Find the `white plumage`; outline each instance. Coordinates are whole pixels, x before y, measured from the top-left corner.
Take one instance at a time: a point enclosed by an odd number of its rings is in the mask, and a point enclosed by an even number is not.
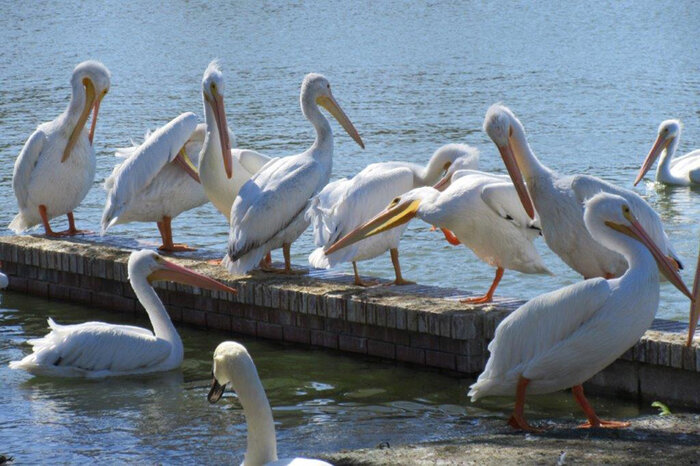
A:
[[[271,160],[247,182],[242,187],[232,207],[228,252],[225,262],[229,272],[236,274],[244,274],[254,268],[267,253],[276,248],[283,247],[285,262],[284,273],[293,273],[289,256],[289,247],[309,225],[305,217],[310,198],[319,192],[328,182],[331,173],[333,149],[333,135],[328,121],[319,110],[319,105],[324,106],[338,121],[360,146],[364,146],[355,128],[334,99],[327,78],[317,74],[308,74],[302,83],[300,100],[303,113],[316,129],[316,139],[308,150],[300,154]]]
[[[224,82],[219,63],[215,60],[210,63],[203,75],[202,84],[203,102],[205,115],[206,135],[205,143],[198,160],[199,175],[205,192],[212,204],[230,221],[231,207],[242,186],[270,160],[270,158],[253,150],[241,149],[231,149],[231,141],[233,133],[228,129],[223,102],[224,94]]]
[[[117,157],[125,157],[125,161],[115,167],[112,173],[105,181],[107,200],[102,218],[102,234],[113,225],[136,221],[162,223],[166,219],[167,223],[181,213],[206,203],[208,200],[201,185],[176,162],[176,157],[185,157],[180,153],[183,149],[187,157],[194,156],[193,164],[197,164],[197,158],[204,141],[205,129],[204,125],[197,125],[197,117],[192,113],[184,113],[154,132],[146,135],[143,145],[117,151]],[[173,244],[167,245],[169,230],[163,237],[163,249],[173,248]]]
[[[566,264],[586,278],[621,276],[627,268],[627,263],[623,256],[608,249],[592,238],[583,221],[583,202],[600,191],[615,194],[626,199],[635,215],[656,243],[681,266],[680,260],[664,231],[660,217],[642,198],[632,191],[618,187],[595,177],[586,175],[562,176],[541,164],[529,147],[522,124],[508,108],[496,103],[487,112],[484,123],[484,129],[498,147],[523,204],[530,214],[534,214],[533,203],[539,215],[543,234],[546,243]]]
[[[75,228],[72,212],[83,200],[93,183],[96,165],[95,154],[92,143],[100,102],[110,87],[110,73],[104,65],[95,61],[81,62],[74,70],[71,78],[72,94],[68,108],[53,121],[41,124],[26,142],[15,164],[13,176],[13,186],[19,209],[19,213],[8,227],[17,234],[43,222],[47,235],[74,234],[81,233]],[[52,232],[48,220],[64,214],[68,215],[69,230],[60,233]],[[92,126],[89,132],[84,126],[93,110]]]
[[[148,314],[154,331],[132,326],[92,322],[73,325],[59,325],[49,318],[50,333],[43,338],[28,340],[34,351],[21,360],[9,363],[11,369],[22,369],[36,375],[68,377],[103,377],[164,371],[179,367],[184,356],[182,342],[163,305],[149,281],[164,279],[230,292],[235,291],[208,278],[166,261],[152,251],[143,250],[131,254],[128,265],[129,279],[136,295]]]
[[[659,303],[659,267],[679,289],[689,296],[689,292],[670,262],[650,239],[632,213],[632,206],[622,197],[608,193],[599,193],[587,201],[585,211],[585,225],[595,240],[623,254],[630,266],[622,277],[613,279],[593,278],[534,298],[503,320],[496,330],[494,338],[488,347],[491,354],[485,369],[469,392],[473,402],[486,396],[517,394],[516,408],[511,423],[514,427],[532,429],[521,416],[526,387],[528,394],[544,394],[575,386],[574,393],[586,412],[592,426],[619,427],[625,424],[601,422],[585,400],[580,385],[612,362],[637,341],[653,321]]]
[[[402,279],[398,265],[398,246],[400,238],[407,225],[367,238],[330,255],[326,255],[324,250],[340,238],[364,223],[385,208],[391,199],[417,187],[435,184],[442,173],[454,166],[474,169],[478,164],[478,151],[470,146],[461,144],[449,144],[437,149],[426,166],[405,162],[382,162],[369,165],[350,180],[344,179],[329,183],[319,194],[312,198],[306,217],[313,227],[315,244],[319,247],[309,255],[309,263],[315,268],[329,268],[343,262],[352,262],[356,272],[355,262],[374,258],[390,250],[395,258],[396,284],[409,283]],[[355,272],[355,283],[360,285],[364,284]]]
[[[243,409],[247,426],[247,448],[241,466],[330,466],[329,463],[319,460],[298,457],[278,459],[275,428],[271,408],[254,363],[251,357],[244,346],[236,342],[229,341],[219,344],[214,353],[213,360],[213,377],[212,386],[207,398],[210,403],[216,403],[221,397],[227,384],[231,384]]]
[[[656,159],[661,156],[656,172],[655,181],[669,185],[686,186],[700,185],[700,148],[677,158],[673,158],[680,139],[681,123],[677,120],[666,120],[659,126],[657,138],[646,158],[639,172],[634,184],[639,183]]]

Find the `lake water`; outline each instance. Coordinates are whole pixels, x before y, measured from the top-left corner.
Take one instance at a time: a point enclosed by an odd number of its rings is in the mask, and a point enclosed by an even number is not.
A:
[[[79,61],[99,58],[112,71],[112,86],[101,107],[95,139],[98,169],[93,189],[75,213],[79,227],[97,230],[106,195],[100,185],[113,168],[115,149],[186,110],[201,114],[201,75],[210,59],[220,58],[225,72],[227,117],[240,145],[276,156],[298,153],[311,145],[314,132],[299,110],[298,91],[302,76],[311,71],[327,74],[335,95],[363,137],[368,149],[362,152],[335,122],[334,178],[353,175],[370,163],[381,160],[425,161],[436,148],[451,141],[475,145],[482,151],[481,169],[505,172],[494,146],[480,128],[486,109],[499,100],[510,106],[524,123],[533,149],[546,165],[563,173],[589,173],[629,188],[663,118],[681,118],[685,126],[680,146],[681,154],[700,146],[700,43],[697,39],[700,7],[695,1],[534,4],[527,2],[447,2],[419,5],[395,1],[310,3],[182,1],[163,4],[136,2],[103,3],[68,1],[40,8],[30,2],[0,3],[0,176],[0,225],[7,225],[17,211],[11,185],[14,158],[38,123],[55,118],[68,105],[70,72]],[[13,305],[1,315],[22,327],[10,331],[12,344],[2,354],[3,385],[8,384],[0,396],[18,412],[42,421],[45,430],[36,429],[28,416],[2,431],[18,456],[24,438],[50,439],[29,461],[62,450],[86,455],[62,457],[65,462],[120,453],[121,442],[130,442],[133,460],[177,459],[203,453],[206,442],[184,440],[209,435],[225,453],[233,446],[230,435],[241,433],[240,415],[231,409],[202,407],[201,418],[182,408],[199,405],[209,365],[212,335],[185,332],[188,355],[181,380],[86,383],[27,380],[22,374],[7,375],[6,361],[20,354],[19,340],[45,333],[44,315],[50,313],[60,320],[92,318],[95,312],[12,296]],[[356,388],[295,398],[290,387],[325,379],[287,368],[296,357],[329,362],[306,364],[319,375],[339,365],[335,357],[319,351],[300,352],[250,341],[258,364],[278,360],[289,375],[309,378],[279,385],[277,416],[284,448],[309,440],[312,451],[324,441],[319,429],[354,429],[355,436],[340,435],[331,448],[371,445],[387,431],[397,436],[402,422],[411,427],[404,440],[452,433],[450,413],[456,409],[455,422],[464,422],[466,384],[429,374],[408,393],[376,399],[391,421],[373,424],[378,412],[342,400],[340,394],[368,385],[353,379]],[[401,245],[403,276],[425,283],[485,292],[495,272],[464,248],[454,249],[417,221],[408,228]],[[700,231],[700,192],[641,183],[637,189],[659,212],[676,248],[686,261],[685,280],[692,281]],[[182,215],[173,222],[175,239],[223,254],[228,233],[223,217],[210,204]],[[500,295],[528,298],[581,279],[539,242],[539,248],[555,277],[543,277],[507,272],[498,290]],[[664,282],[659,318],[687,319],[687,300]],[[115,227],[109,234],[138,239],[145,247],[159,244],[155,224],[133,224]],[[361,273],[390,278],[393,272],[388,256],[360,264]],[[292,248],[294,263],[305,263],[313,244],[308,231]],[[444,385],[440,395],[424,405],[415,401],[439,379]],[[340,358],[361,373],[399,370]],[[394,391],[395,375],[387,375],[371,386]],[[331,414],[303,403],[333,399]],[[392,414],[394,403],[409,403],[405,416]],[[437,419],[429,430],[425,419]]]

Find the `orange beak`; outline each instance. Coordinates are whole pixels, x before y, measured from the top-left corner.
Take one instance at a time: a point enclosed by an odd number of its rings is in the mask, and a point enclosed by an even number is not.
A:
[[[223,98],[215,89],[212,89],[213,99],[209,99],[205,93],[205,97],[212,107],[214,114],[220,141],[224,166],[227,178],[232,178],[232,160],[231,149],[225,112]]]
[[[191,161],[186,152],[184,147],[180,149],[177,155],[173,161],[175,163],[179,166],[196,182],[202,184],[196,168]]]
[[[689,324],[688,336],[686,344],[689,348],[692,344],[693,338],[697,327],[700,316],[700,254],[699,254],[693,288],[693,297],[691,302]]]
[[[90,111],[95,103],[96,98],[94,85],[90,79],[84,77],[83,84],[85,88],[86,98],[84,107],[72,132],[68,140],[61,158],[61,163],[65,162],[70,155],[77,141],[80,136],[90,114]],[[90,134],[90,143],[92,143],[92,137],[96,120],[95,118]]]
[[[533,204],[526,186],[521,172],[518,166],[514,155],[509,143],[504,146],[498,146],[499,151],[518,195],[526,212],[531,219],[535,219],[535,212]]]
[[[202,288],[227,292],[237,294],[236,290],[225,285],[217,281],[186,268],[162,259],[159,263],[161,268],[151,273],[148,277],[149,284],[155,281],[171,281],[190,285]]]
[[[652,148],[645,159],[641,168],[634,182],[635,187],[638,184],[651,167],[655,161],[659,156],[663,150],[667,148],[669,141],[659,135],[656,140]]]

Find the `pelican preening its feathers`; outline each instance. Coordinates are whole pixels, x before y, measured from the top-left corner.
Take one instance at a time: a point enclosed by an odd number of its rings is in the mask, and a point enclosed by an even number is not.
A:
[[[327,184],[331,174],[333,150],[333,134],[329,123],[318,107],[325,108],[363,149],[364,145],[357,131],[334,98],[329,82],[323,75],[312,73],[305,77],[301,86],[300,101],[302,112],[315,128],[316,138],[311,147],[303,153],[271,160],[247,182],[243,186],[233,204],[230,219],[231,226],[228,245],[228,253],[225,261],[230,272],[238,275],[246,273],[258,265],[265,255],[274,249],[283,248],[285,268],[279,272],[292,273],[290,257],[290,246],[310,224],[305,215],[310,199]]]
[[[451,170],[453,166],[476,168],[478,161],[478,151],[470,146],[461,144],[447,144],[436,150],[425,167],[405,162],[384,162],[371,164],[351,179],[343,179],[330,183],[317,195],[312,199],[306,215],[313,227],[315,244],[317,248],[309,257],[309,263],[315,268],[329,268],[343,262],[352,261],[356,285],[365,286],[369,284],[362,281],[358,275],[356,262],[377,257],[390,249],[396,277],[393,284],[399,285],[414,283],[403,279],[398,259],[398,244],[406,225],[357,242],[352,247],[327,255],[325,251],[337,240],[361,225],[383,209],[391,199],[415,188],[435,184],[442,173]]]
[[[658,182],[670,185],[687,186],[700,185],[700,148],[680,157],[672,158],[680,140],[681,124],[679,120],[666,120],[661,123],[658,130],[658,135],[656,140],[644,161],[635,180],[634,185],[638,184],[657,159],[661,156],[654,179]]]
[[[8,227],[17,234],[42,223],[47,236],[75,235],[82,232],[75,227],[73,212],[87,194],[94,180],[96,166],[95,153],[92,145],[100,104],[110,87],[110,72],[104,65],[96,61],[85,61],[76,66],[71,77],[72,94],[68,108],[53,121],[41,124],[26,142],[15,164],[13,176],[13,187],[20,211]],[[63,232],[53,232],[49,220],[65,214],[68,218],[69,228]],[[93,117],[89,132],[84,126],[92,111]]]

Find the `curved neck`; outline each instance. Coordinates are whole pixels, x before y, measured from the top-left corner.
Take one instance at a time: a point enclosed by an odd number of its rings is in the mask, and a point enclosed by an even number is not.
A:
[[[539,161],[531,149],[527,141],[524,130],[519,121],[515,121],[511,126],[513,132],[509,138],[512,145],[513,153],[516,159],[518,166],[522,172],[525,179],[528,182],[533,179],[538,177],[551,175],[551,171]]]
[[[161,338],[182,349],[182,342],[166,310],[156,292],[148,282],[145,276],[140,274],[130,277],[130,283],[139,301],[144,307],[148,315],[156,337]]]
[[[587,221],[586,226],[594,239],[610,250],[618,252],[624,257],[627,262],[629,267],[620,279],[623,280],[633,277],[646,277],[639,281],[649,282],[651,287],[655,282],[658,287],[659,275],[658,266],[650,251],[639,241],[635,239],[601,224],[590,225]]]
[[[421,186],[426,186],[435,184],[439,179],[444,169],[444,165],[441,158],[434,156],[429,161],[427,165],[414,172],[415,177]]]
[[[315,129],[316,133],[316,137],[311,149],[312,156],[316,157],[321,156],[332,158],[333,148],[333,134],[329,122],[321,112],[318,105],[315,101],[313,97],[309,92],[301,95],[300,101],[302,112],[307,119],[311,122]]]
[[[84,85],[80,79],[74,79],[71,81],[72,91],[71,98],[68,106],[61,116],[62,121],[60,123],[67,131],[72,132],[76,125],[85,106],[86,100],[86,93]]]
[[[239,365],[237,373],[231,378],[231,382],[243,408],[247,425],[247,447],[243,465],[262,465],[277,460],[277,449],[274,422],[270,405],[252,359],[248,356],[244,364]]]
[[[671,172],[670,166],[672,158],[675,153],[679,140],[677,136],[672,139],[668,145],[663,151],[660,157],[656,172],[656,180],[667,180],[671,178],[675,178]]]

